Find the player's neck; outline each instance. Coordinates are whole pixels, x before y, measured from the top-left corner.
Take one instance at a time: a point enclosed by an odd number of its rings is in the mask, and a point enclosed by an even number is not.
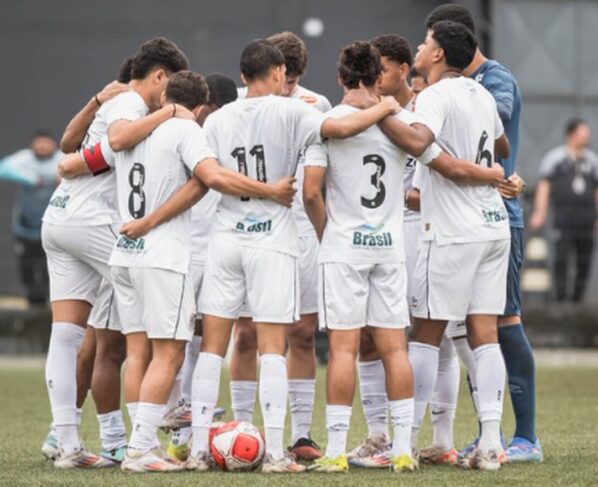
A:
[[[480,68],[480,67],[487,59],[481,52],[479,49],[477,49],[473,59],[469,66],[463,70],[463,74],[468,77],[472,75],[476,71]]]
[[[575,159],[577,159],[581,157],[584,153],[585,147],[583,146],[578,146],[574,144],[566,144],[566,147],[567,153]]]
[[[247,85],[247,93],[246,98],[249,98],[267,96],[273,94],[273,90],[271,84],[266,80],[256,80]]]
[[[405,80],[400,86],[398,90],[395,94],[394,97],[402,107],[404,107],[409,104],[413,97],[413,92]]]
[[[458,77],[462,75],[462,72],[455,68],[450,67],[443,64],[437,64],[432,67],[427,75],[429,85],[434,84],[444,79]]]
[[[151,90],[147,82],[143,79],[139,80],[135,79],[130,81],[129,85],[144,101],[147,107],[152,111],[160,107],[156,105],[152,97]]]

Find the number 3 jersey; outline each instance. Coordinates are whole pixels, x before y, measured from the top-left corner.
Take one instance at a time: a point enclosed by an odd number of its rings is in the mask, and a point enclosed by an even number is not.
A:
[[[215,151],[221,165],[263,182],[274,182],[295,174],[301,149],[306,146],[319,142],[321,127],[325,119],[324,115],[302,101],[271,95],[241,99],[226,105],[208,117],[204,126],[208,141]],[[244,198],[223,195],[218,206],[214,224],[211,228],[213,243],[221,239],[240,245],[274,250],[297,256],[299,251],[298,234],[290,209],[266,199]]]
[[[152,134],[130,150],[118,152],[112,151],[106,137],[101,142],[102,154],[107,164],[116,168],[118,204],[121,220],[126,222],[146,216],[164,204],[188,180],[196,165],[203,160],[215,157],[201,128],[195,121],[178,119],[169,119],[156,128]],[[133,240],[121,234],[116,242],[109,262],[112,266],[135,267],[152,267],[172,270],[181,273],[188,273],[190,258],[190,210],[185,212],[160,225],[142,237]]]
[[[494,143],[504,132],[493,97],[483,86],[470,78],[458,77],[440,81],[420,92],[416,104],[416,122],[426,125],[434,135],[436,143],[451,156],[489,167],[495,162]],[[498,240],[509,237],[510,233],[507,212],[501,197],[496,188],[490,185],[470,185],[457,183],[445,178],[434,170],[424,171],[427,175],[424,187],[419,187],[422,193],[421,212],[424,240],[435,240],[440,245]],[[426,163],[425,158],[420,158],[420,162]]]
[[[375,125],[355,136],[342,140],[328,140],[324,143],[308,147],[305,158],[305,165],[326,167],[326,199],[327,221],[319,252],[319,262],[341,262],[359,264],[395,263],[405,261],[403,235],[404,193],[403,188],[404,171],[409,156],[396,146]],[[338,118],[360,110],[347,105],[338,105],[326,115]],[[397,118],[409,124],[414,120],[412,113],[402,110]]]

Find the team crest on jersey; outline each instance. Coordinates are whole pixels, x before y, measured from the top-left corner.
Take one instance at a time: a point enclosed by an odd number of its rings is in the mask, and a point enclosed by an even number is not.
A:
[[[353,232],[352,245],[353,247],[364,248],[389,248],[393,246],[393,241],[391,232],[387,232],[383,231],[385,224],[381,223],[375,226],[368,224],[363,225]]]
[[[271,219],[263,221],[248,217],[236,223],[235,229],[240,232],[249,233],[271,233],[273,224]]]
[[[63,196],[55,196],[50,200],[49,205],[50,206],[58,208],[65,209],[67,204],[70,199],[70,195],[67,195]]]
[[[132,239],[122,234],[117,241],[116,248],[127,252],[143,252],[145,248],[145,239],[143,238]]]

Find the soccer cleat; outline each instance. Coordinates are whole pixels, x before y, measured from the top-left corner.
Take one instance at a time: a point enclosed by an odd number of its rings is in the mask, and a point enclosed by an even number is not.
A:
[[[220,421],[225,414],[226,413],[226,409],[222,407],[216,407],[213,414],[213,421],[215,422]]]
[[[266,455],[262,464],[262,473],[289,473],[293,474],[298,473],[302,473],[306,471],[307,467],[296,462],[293,455],[287,453],[280,459],[276,460],[269,454]]]
[[[362,468],[389,468],[391,464],[391,446],[390,444],[383,450],[381,450],[374,454],[369,456],[359,457],[354,458],[350,461],[350,465]]]
[[[407,454],[403,454],[398,456],[392,456],[390,460],[391,468],[393,472],[397,473],[410,472],[415,472],[418,468],[418,462],[409,455]]]
[[[514,437],[506,450],[507,462],[510,463],[541,463],[543,460],[543,453],[541,445],[538,438],[534,444],[524,438],[518,437]]]
[[[479,442],[479,438],[477,438],[471,442],[458,452],[458,461],[469,456],[477,447]]]
[[[388,448],[390,444],[388,437],[385,433],[379,433],[369,437],[359,445],[349,452],[347,455],[348,460],[351,465],[360,466],[357,459],[372,456],[382,452]]]
[[[50,460],[54,460],[58,456],[59,452],[58,438],[56,434],[51,430],[50,430],[42,445],[41,449],[42,453],[46,459]]]
[[[207,452],[200,452],[195,456],[189,456],[187,460],[184,465],[186,470],[191,470],[195,471],[204,472],[208,470],[212,467],[212,460]]]
[[[444,464],[452,465],[456,464],[458,459],[458,454],[457,449],[443,450],[437,446],[433,445],[419,450],[416,454],[416,458],[420,464],[435,465],[446,465]]]
[[[120,468],[124,471],[137,472],[141,473],[146,472],[166,473],[184,471],[185,469],[183,465],[165,457],[164,453],[161,449],[157,448],[145,451],[128,447],[123,461]]]
[[[305,461],[311,461],[316,460],[322,457],[322,452],[321,454],[320,448],[311,438],[307,437],[298,439],[293,445],[288,447],[288,451],[294,455],[298,460]]]
[[[166,432],[174,429],[187,427],[191,427],[192,423],[192,412],[191,405],[187,403],[183,398],[177,405],[165,414],[165,415],[159,428]],[[213,416],[214,421],[218,420],[226,413],[226,409],[221,407],[216,407]]]
[[[60,451],[54,462],[54,467],[61,469],[90,468],[104,468],[112,466],[112,462],[81,448],[81,449],[69,455],[65,455]]]
[[[315,460],[313,464],[308,467],[309,472],[310,471],[328,473],[347,473],[349,470],[349,466],[346,454],[343,454],[333,458],[325,456]]]
[[[100,457],[111,462],[113,464],[110,466],[115,466],[121,464],[124,460],[127,449],[126,445],[109,450],[102,449],[100,453]]]
[[[173,458],[179,461],[184,462],[188,459],[190,451],[190,441],[181,441],[180,436],[180,429],[175,429],[173,433],[168,445],[167,450],[167,455],[171,458]]]
[[[507,462],[507,458],[505,452],[502,448],[500,450],[492,449],[486,452],[483,452],[477,447],[465,457],[459,459],[457,466],[462,469],[471,470],[471,469],[480,470],[495,471],[500,469],[503,463]]]

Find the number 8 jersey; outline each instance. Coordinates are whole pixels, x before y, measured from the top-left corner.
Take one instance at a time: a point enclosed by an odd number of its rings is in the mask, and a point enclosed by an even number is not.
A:
[[[408,155],[396,146],[374,125],[360,134],[344,140],[328,140],[324,143],[308,147],[305,158],[305,165],[327,167],[326,178],[326,207],[328,218],[319,253],[319,262],[340,262],[358,264],[398,263],[404,261],[403,223],[404,205],[403,178]],[[338,105],[325,115],[338,118],[360,110],[347,105]],[[405,123],[412,123],[414,116],[403,109],[397,117]]]

